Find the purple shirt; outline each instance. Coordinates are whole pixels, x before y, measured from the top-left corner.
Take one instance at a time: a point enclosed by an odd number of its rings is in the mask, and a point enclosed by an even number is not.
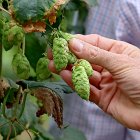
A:
[[[86,26],[87,27],[86,34],[96,33],[110,38],[121,40],[131,43],[139,47],[140,47],[140,0],[99,0],[99,5],[96,7],[91,8],[90,11]],[[106,114],[101,110],[94,104],[83,100],[82,101],[78,95],[75,94],[71,95],[65,95],[64,106],[64,121],[69,123],[71,125],[78,128],[84,132],[87,138],[87,140],[140,140],[140,132],[134,131],[126,128],[117,122],[110,116]],[[56,132],[54,128],[53,130],[51,131]],[[52,127],[55,128],[57,127]]]

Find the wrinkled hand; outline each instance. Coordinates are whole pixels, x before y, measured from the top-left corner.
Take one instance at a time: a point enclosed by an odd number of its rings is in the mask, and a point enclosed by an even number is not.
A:
[[[104,37],[97,35],[77,35],[76,38],[78,39],[72,39],[69,43],[69,48],[78,58],[82,58],[88,60],[92,64],[94,71],[93,77],[90,77],[91,90],[90,97],[90,101],[96,103],[102,110],[111,115],[118,121],[127,127],[132,128],[130,129],[140,130],[140,50],[134,46],[124,42],[108,39]],[[71,71],[67,69],[68,70],[63,70],[59,73],[65,81],[72,87],[73,87],[71,79]],[[56,72],[54,65],[52,60],[48,67],[54,72]],[[51,53],[48,53],[49,58],[53,58],[52,57]]]

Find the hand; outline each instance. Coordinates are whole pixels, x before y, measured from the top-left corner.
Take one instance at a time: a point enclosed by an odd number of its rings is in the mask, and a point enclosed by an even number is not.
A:
[[[140,130],[140,75],[139,77],[140,71],[140,50],[134,46],[124,42],[108,39],[104,37],[97,35],[77,35],[77,39],[72,39],[69,43],[69,47],[74,54],[79,58],[85,59],[89,61],[92,65],[94,70],[94,75],[90,78],[91,90],[90,97],[90,101],[96,103],[102,110],[111,115],[118,121],[127,127],[136,130]],[[65,81],[72,87],[73,87],[71,79],[71,70],[63,70],[59,73]],[[53,61],[51,61],[49,67],[53,72],[56,72],[54,66]],[[52,58],[51,53],[49,53],[49,57]]]

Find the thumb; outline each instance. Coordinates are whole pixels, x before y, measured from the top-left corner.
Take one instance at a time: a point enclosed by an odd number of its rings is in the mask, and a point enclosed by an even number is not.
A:
[[[128,57],[127,55],[123,55],[107,51],[91,45],[91,44],[85,42],[81,40],[77,39],[73,38],[75,39],[72,39],[69,43],[69,47],[72,52],[79,58],[81,59],[85,59],[91,63],[94,64],[101,66],[105,68],[112,73],[113,72],[117,70],[117,69],[121,69],[119,68],[124,65],[124,61],[122,60],[127,60],[128,62]]]

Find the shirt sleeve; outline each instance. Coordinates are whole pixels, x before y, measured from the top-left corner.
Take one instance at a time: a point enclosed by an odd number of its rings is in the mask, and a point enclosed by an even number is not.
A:
[[[116,39],[125,41],[134,45],[140,48],[140,0],[121,0],[121,2],[118,2],[118,6],[116,14],[116,17],[113,18],[116,18],[115,29],[115,31]]]

